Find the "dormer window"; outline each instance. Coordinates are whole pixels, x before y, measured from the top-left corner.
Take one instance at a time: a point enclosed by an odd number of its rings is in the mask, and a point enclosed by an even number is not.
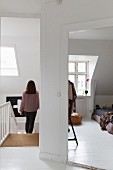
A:
[[[92,95],[91,94],[91,83],[93,75],[96,65],[98,58],[98,56],[86,55],[69,55],[68,70],[68,79],[74,83],[76,90],[78,96],[82,96],[86,95],[85,91],[89,92],[88,93],[88,96]]]
[[[85,89],[86,89],[88,88],[86,82],[86,78],[87,80],[89,73],[88,75],[89,71],[88,73],[89,69],[88,69],[89,67],[88,62],[84,61],[80,62],[82,61],[70,61],[68,65],[68,70],[69,68],[68,73],[69,71],[68,79],[72,81],[75,85],[76,89],[78,95],[84,95],[84,93]]]
[[[1,49],[0,64],[0,76],[18,76],[18,70],[17,65],[15,51],[15,47],[13,46],[8,47],[10,46],[2,46]]]

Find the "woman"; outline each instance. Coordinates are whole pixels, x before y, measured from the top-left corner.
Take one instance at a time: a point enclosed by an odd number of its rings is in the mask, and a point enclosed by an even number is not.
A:
[[[32,133],[34,127],[34,123],[37,111],[39,108],[39,93],[36,89],[36,88],[35,84],[33,80],[30,80],[27,85],[26,90],[27,91],[23,92],[22,99],[20,107],[20,112],[22,113],[23,111],[26,117],[26,121],[25,126],[26,133]]]

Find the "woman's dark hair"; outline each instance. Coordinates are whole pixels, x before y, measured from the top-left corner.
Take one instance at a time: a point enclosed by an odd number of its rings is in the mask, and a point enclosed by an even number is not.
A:
[[[35,94],[36,93],[36,89],[35,82],[32,80],[30,80],[27,85],[26,89],[26,93],[31,94]]]

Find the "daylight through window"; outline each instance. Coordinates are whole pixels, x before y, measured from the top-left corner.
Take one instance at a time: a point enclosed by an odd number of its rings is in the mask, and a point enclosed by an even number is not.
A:
[[[78,95],[84,95],[86,89],[89,89],[87,81],[88,77],[88,62],[84,61],[80,62],[81,61],[70,61],[68,64],[68,79],[73,82],[76,88],[77,94]]]
[[[0,76],[18,76],[18,72],[15,53],[15,48],[13,47],[1,47],[1,51],[0,49],[1,52],[0,61],[1,59],[0,64]]]

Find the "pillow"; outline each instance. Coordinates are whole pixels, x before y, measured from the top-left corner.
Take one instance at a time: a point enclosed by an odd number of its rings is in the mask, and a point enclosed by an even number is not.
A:
[[[111,134],[113,134],[113,125],[110,121],[106,127],[107,132]]]

